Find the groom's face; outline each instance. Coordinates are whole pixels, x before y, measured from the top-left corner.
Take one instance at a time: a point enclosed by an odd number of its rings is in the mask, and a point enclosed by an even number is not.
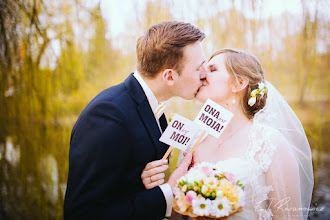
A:
[[[205,60],[205,56],[202,49],[201,43],[199,41],[195,43],[188,45],[184,48],[184,62],[182,71],[178,78],[177,85],[176,95],[182,98],[189,100],[194,99],[198,91],[201,87],[206,76],[206,69],[204,65]]]

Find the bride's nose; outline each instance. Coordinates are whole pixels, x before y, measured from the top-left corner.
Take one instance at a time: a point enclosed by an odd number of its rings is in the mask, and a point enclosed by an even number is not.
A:
[[[201,69],[201,73],[200,77],[202,80],[206,78],[207,74],[207,73],[206,69],[204,65],[202,65]]]

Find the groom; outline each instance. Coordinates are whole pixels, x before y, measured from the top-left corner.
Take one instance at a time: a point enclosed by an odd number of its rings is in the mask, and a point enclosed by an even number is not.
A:
[[[137,56],[137,71],[129,75],[123,83],[109,88],[100,93],[88,104],[79,117],[73,128],[71,136],[69,158],[69,172],[64,204],[64,219],[161,219],[171,214],[172,204],[172,188],[175,184],[177,179],[186,173],[191,161],[190,153],[169,178],[168,183],[152,188],[143,186],[146,180],[157,185],[163,178],[162,173],[168,166],[163,164],[162,169],[151,167],[152,163],[156,166],[167,161],[160,160],[167,150],[168,146],[158,141],[167,124],[165,116],[162,112],[164,108],[164,102],[172,97],[177,96],[187,99],[193,99],[201,86],[206,74],[204,65],[205,57],[202,50],[201,43],[205,36],[199,29],[188,23],[169,21],[151,26],[138,40],[136,48]],[[141,173],[145,168],[150,171],[145,181],[141,181]]]

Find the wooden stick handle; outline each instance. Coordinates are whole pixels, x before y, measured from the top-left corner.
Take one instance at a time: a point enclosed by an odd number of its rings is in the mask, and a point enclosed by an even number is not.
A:
[[[190,153],[193,153],[196,148],[202,139],[206,132],[206,130],[204,130],[201,135],[200,135],[198,139],[190,151]]]
[[[170,146],[166,152],[162,159],[167,159],[167,158],[172,151],[174,147],[172,146]]]

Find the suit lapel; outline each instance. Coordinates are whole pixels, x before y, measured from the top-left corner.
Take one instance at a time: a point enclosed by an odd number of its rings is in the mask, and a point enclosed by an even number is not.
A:
[[[137,104],[137,110],[147,131],[148,131],[150,137],[155,147],[157,155],[158,158],[163,156],[164,152],[164,147],[166,148],[167,146],[159,141],[161,134],[154,115],[151,108],[147,98],[141,86],[133,75],[133,72],[124,82],[125,86],[129,89],[130,94]],[[164,119],[166,120],[165,116]]]
[[[167,121],[165,115],[166,114],[162,114],[162,115],[159,119],[160,125],[163,132],[164,132],[167,126]]]
[[[159,143],[159,139],[161,135],[156,120],[152,111],[149,104],[148,100],[146,98],[146,101],[137,106],[137,109],[142,120],[149,133],[152,140],[155,146],[157,146]]]
[[[167,125],[167,121],[165,115],[166,114],[162,114],[162,115],[159,119],[160,125],[163,132],[164,132],[168,124]],[[160,155],[159,154],[158,158],[162,158],[165,153],[167,150],[169,146],[167,144],[161,143],[161,146],[159,151]]]

